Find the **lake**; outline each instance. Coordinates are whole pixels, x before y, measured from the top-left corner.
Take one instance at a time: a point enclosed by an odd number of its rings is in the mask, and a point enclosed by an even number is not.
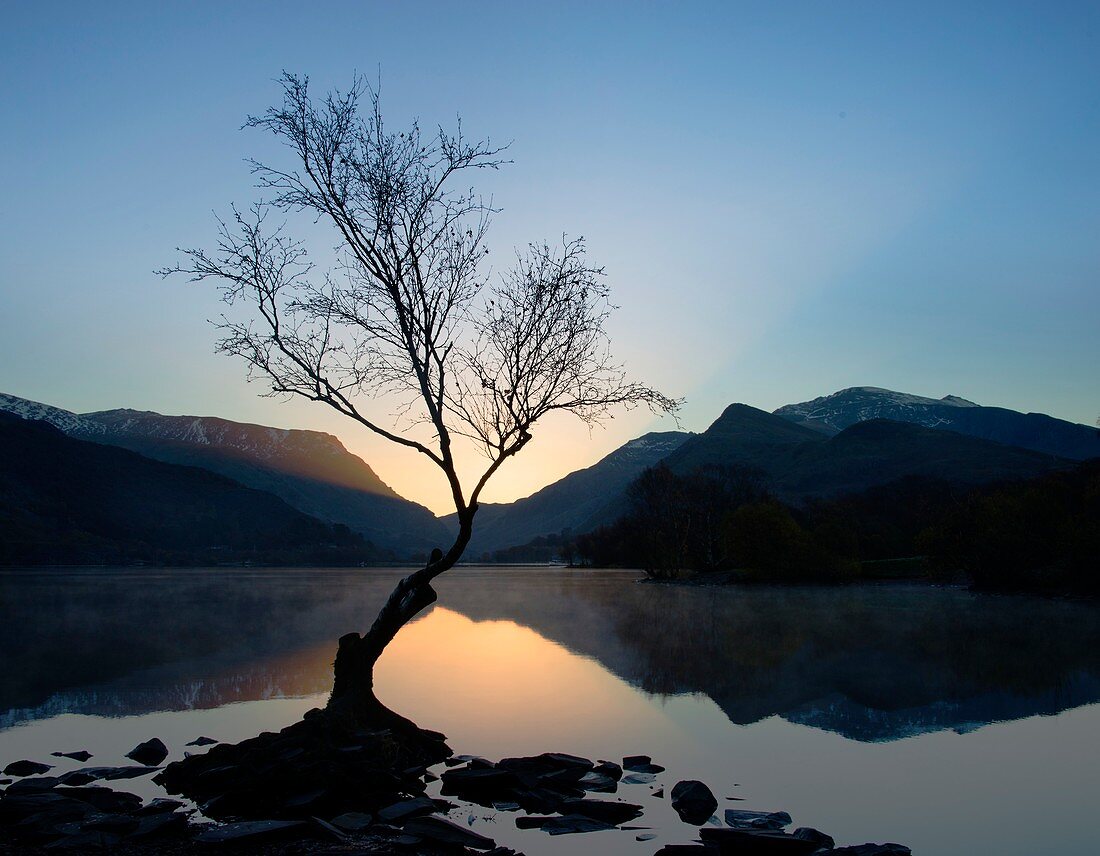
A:
[[[818,827],[843,843],[898,841],[919,854],[1090,854],[1097,851],[1091,814],[1100,797],[1100,609],[1092,603],[895,584],[835,588],[706,588],[637,583],[638,572],[519,568],[458,568],[438,579],[439,604],[401,632],[379,663],[376,683],[380,699],[424,727],[443,731],[455,752],[492,757],[558,751],[619,761],[625,754],[647,754],[668,769],[653,784],[621,785],[617,796],[643,805],[657,839],[639,844],[630,830],[555,837],[515,828],[513,815],[463,805],[453,817],[531,856],[574,853],[651,854],[661,842],[689,842],[694,834],[652,790],[691,777],[709,783],[723,808],[787,810],[798,826]],[[27,758],[57,763],[55,774],[81,765],[48,754],[87,748],[99,764],[116,764],[138,742],[158,735],[178,758],[197,735],[232,741],[289,724],[326,700],[336,639],[346,631],[363,631],[403,570],[387,569],[9,569],[0,571],[0,762]],[[147,796],[162,795],[150,780],[131,780],[123,788]]]

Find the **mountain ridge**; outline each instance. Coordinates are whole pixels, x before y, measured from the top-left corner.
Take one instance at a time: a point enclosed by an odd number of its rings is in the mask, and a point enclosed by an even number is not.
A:
[[[807,401],[785,405],[772,413],[802,426],[835,433],[859,422],[880,418],[918,424],[924,427],[950,431],[1074,460],[1084,460],[1100,456],[1100,433],[1095,428],[1039,413],[1023,413],[1004,408],[981,405],[954,395],[936,399],[875,387],[851,387]]]
[[[381,547],[409,555],[423,554],[446,538],[446,529],[429,509],[405,499],[383,482],[365,461],[348,451],[335,435],[310,430],[276,428],[215,417],[167,416],[151,411],[120,409],[81,414],[0,392],[0,410],[47,421],[71,437],[124,448],[155,460],[206,469],[255,489],[271,493],[303,513],[329,523],[342,523]]]

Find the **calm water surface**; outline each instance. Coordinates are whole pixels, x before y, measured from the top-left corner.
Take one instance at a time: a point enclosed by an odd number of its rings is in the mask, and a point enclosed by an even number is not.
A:
[[[469,568],[452,571],[438,581],[439,605],[401,632],[378,666],[377,687],[384,702],[422,725],[445,732],[454,751],[495,758],[553,750],[611,759],[644,752],[669,769],[654,785],[620,786],[618,797],[643,804],[657,840],[640,844],[626,831],[555,837],[515,829],[513,816],[463,806],[454,817],[531,856],[574,853],[651,854],[662,842],[689,842],[693,834],[651,790],[687,777],[705,780],[726,807],[790,811],[797,824],[823,828],[841,843],[898,840],[921,854],[1095,854],[1094,814],[1100,791],[1100,612],[1094,604],[893,585],[831,589],[804,588],[710,589],[637,584],[633,572]],[[123,754],[140,741],[159,735],[180,758],[186,742],[201,734],[233,741],[289,724],[325,700],[337,637],[367,625],[402,571],[332,569],[0,570],[0,760],[47,759],[51,751],[91,750],[95,764],[124,763]],[[145,797],[159,794],[150,780],[124,783]],[[60,759],[58,772],[81,765]]]

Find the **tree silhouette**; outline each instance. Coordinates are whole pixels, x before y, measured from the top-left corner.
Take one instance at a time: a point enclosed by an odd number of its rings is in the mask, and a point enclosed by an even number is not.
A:
[[[611,310],[603,270],[588,263],[583,239],[563,239],[559,247],[537,242],[516,253],[514,266],[494,278],[486,269],[486,234],[495,209],[473,189],[459,184],[468,172],[502,167],[504,150],[485,141],[469,142],[460,130],[425,132],[416,121],[402,133],[385,129],[377,89],[357,78],[349,89],[313,99],[306,77],[283,73],[283,103],[247,121],[247,126],[267,131],[293,151],[293,167],[282,168],[250,162],[265,199],[219,223],[219,238],[214,250],[182,249],[183,262],[160,272],[219,281],[225,302],[246,308],[244,321],[223,317],[218,351],[246,360],[251,377],[265,380],[272,395],[300,396],[324,404],[380,436],[428,457],[447,479],[460,530],[449,550],[436,549],[425,566],[400,581],[365,635],[350,633],[341,637],[328,711],[358,720],[405,722],[379,703],[373,692],[374,663],[402,626],[437,598],[431,581],[457,563],[469,541],[482,490],[503,463],[531,442],[533,425],[548,414],[563,410],[596,425],[615,407],[645,405],[657,413],[675,412],[680,402],[630,380],[611,356],[605,323]],[[304,212],[336,229],[339,260],[324,272],[312,261],[304,242],[289,235],[286,223],[270,226],[271,213]],[[477,447],[487,461],[471,487],[463,485],[456,467],[456,443]],[[401,403],[398,418],[386,425],[361,405],[382,395],[395,395]],[[408,429],[419,422],[430,426],[431,440],[419,440]]]

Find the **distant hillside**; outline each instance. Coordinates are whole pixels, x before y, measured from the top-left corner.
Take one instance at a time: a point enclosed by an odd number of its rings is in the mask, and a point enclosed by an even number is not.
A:
[[[573,473],[527,497],[508,504],[487,505],[479,509],[475,525],[475,533],[467,555],[473,557],[504,548],[524,544],[539,536],[559,533],[563,530],[583,531],[613,520],[618,516],[623,492],[633,479],[683,444],[691,435],[681,432],[653,432],[627,443],[591,466]],[[453,514],[442,519],[453,529],[458,528]]]
[[[170,416],[135,410],[116,410],[79,414],[0,393],[0,410],[49,422],[73,437],[126,448],[159,461],[203,468],[228,477],[247,486],[272,493],[303,513],[330,523],[342,523],[380,546],[407,555],[424,552],[446,539],[446,530],[429,510],[402,498],[381,480],[363,460],[347,451],[335,436],[315,431],[273,428],[210,417]]]
[[[130,561],[208,562],[247,559],[284,561],[320,560],[359,561],[381,558],[377,551],[358,536],[331,527],[290,507],[276,496],[246,487],[206,470],[154,461],[131,451],[71,438],[47,423],[0,412],[0,564],[107,563]]]
[[[950,431],[1074,460],[1084,460],[1100,456],[1100,433],[1095,428],[1058,419],[1039,413],[1021,413],[1003,408],[982,406],[956,396],[934,399],[872,387],[854,387],[802,403],[787,405],[773,412],[777,415],[810,428],[833,433],[863,421],[882,419],[913,423],[926,427]]]
[[[692,438],[663,461],[673,472],[686,473],[707,464],[751,466],[764,474],[766,485],[782,499],[793,501],[860,491],[911,475],[961,484],[978,484],[1008,478],[1028,478],[1069,465],[1065,459],[943,430],[934,430],[911,424],[881,420],[856,423],[831,438],[817,430],[742,404],[734,404],[706,431]]]
[[[807,444],[824,443],[829,436],[820,431],[796,424],[745,404],[736,403],[728,406],[714,423],[705,431],[692,437],[664,459],[664,463],[676,472],[688,472],[705,465],[749,466],[769,472],[786,463],[792,448]]]
[[[1071,462],[1065,459],[947,431],[929,429],[916,425],[885,420],[873,420],[850,426],[831,439],[797,448],[772,472],[774,488],[781,497],[792,499],[833,496],[861,491],[909,476],[965,485],[976,485],[1008,479],[1027,479],[1071,466]]]

